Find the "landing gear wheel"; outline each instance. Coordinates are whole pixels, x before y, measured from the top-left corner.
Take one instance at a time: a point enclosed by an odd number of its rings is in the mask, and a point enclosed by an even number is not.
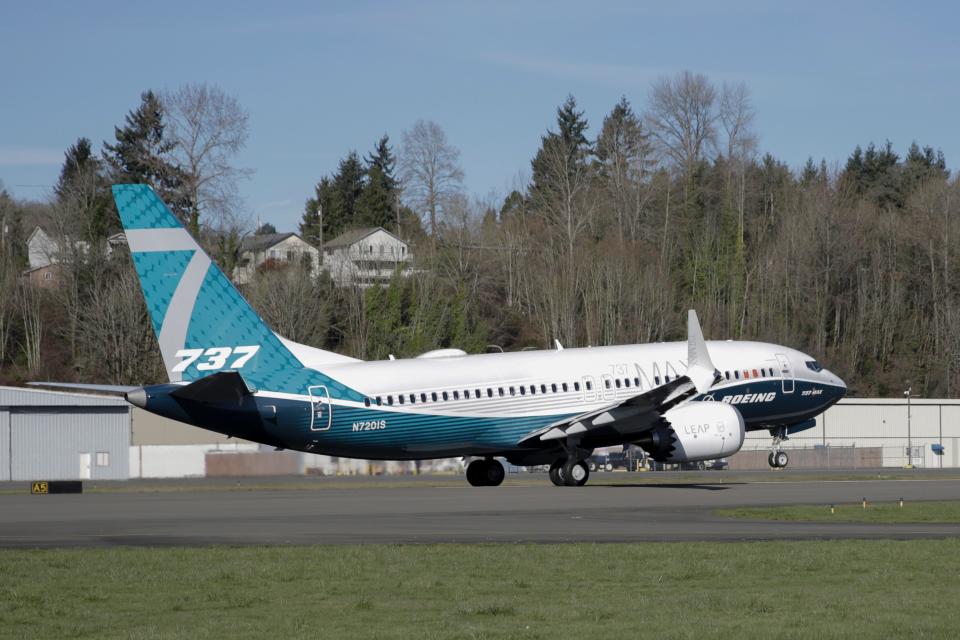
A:
[[[549,476],[552,483],[557,486],[565,486],[564,479],[562,475],[563,460],[558,460],[551,464],[549,471]]]
[[[562,473],[565,486],[582,486],[586,484],[589,478],[590,472],[586,464],[581,461],[572,463],[568,463],[563,466]]]
[[[770,467],[774,468],[778,467],[777,466],[775,458],[775,453],[771,451],[768,455],[768,463]]]
[[[505,475],[505,471],[503,466],[499,461],[491,459],[492,460],[485,460],[484,475],[485,486],[498,486],[503,482]]]
[[[789,459],[788,454],[784,451],[780,451],[775,454],[774,459],[778,468],[784,468],[788,465]]]
[[[466,470],[466,476],[468,481],[471,486],[485,486],[485,469],[487,461],[479,459],[469,463]]]

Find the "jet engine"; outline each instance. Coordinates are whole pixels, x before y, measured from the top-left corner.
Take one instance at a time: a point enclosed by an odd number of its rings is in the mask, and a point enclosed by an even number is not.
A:
[[[676,463],[714,459],[731,455],[739,451],[744,441],[745,431],[743,418],[737,409],[728,404],[712,402],[690,402],[666,412],[660,422],[635,443],[645,450],[657,462]]]

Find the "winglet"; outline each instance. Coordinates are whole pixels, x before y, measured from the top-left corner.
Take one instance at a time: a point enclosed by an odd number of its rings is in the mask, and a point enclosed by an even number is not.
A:
[[[698,392],[705,393],[716,381],[718,375],[715,367],[710,358],[696,312],[691,309],[688,313],[688,364],[687,375],[694,384]]]

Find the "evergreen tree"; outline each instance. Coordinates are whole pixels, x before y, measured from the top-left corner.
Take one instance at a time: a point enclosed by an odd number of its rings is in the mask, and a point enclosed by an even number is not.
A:
[[[591,148],[585,134],[588,127],[583,111],[578,111],[575,98],[571,94],[557,110],[557,132],[549,131],[541,139],[541,146],[531,163],[533,176],[531,194],[537,198],[550,198],[560,187],[558,183],[565,180],[569,181],[585,168]]]
[[[373,154],[366,157],[366,182],[361,195],[357,201],[356,224],[360,226],[378,226],[395,230],[397,225],[398,183],[393,174],[395,160],[390,149],[388,136],[384,135],[378,142]]]
[[[198,222],[195,209],[186,189],[186,176],[179,166],[172,165],[166,158],[176,145],[164,136],[163,108],[159,98],[151,91],[146,91],[141,96],[140,106],[126,115],[124,127],[115,127],[116,143],[104,143],[104,156],[113,173],[112,182],[145,183],[151,185],[161,198],[171,209],[195,234],[198,230]]]
[[[268,235],[277,233],[276,227],[267,221],[259,226],[254,235]]]
[[[111,226],[113,205],[108,182],[104,175],[102,162],[93,152],[90,140],[86,138],[81,138],[65,152],[65,158],[55,190],[57,202],[60,206],[69,208],[79,231],[80,238],[94,244],[109,234]]]

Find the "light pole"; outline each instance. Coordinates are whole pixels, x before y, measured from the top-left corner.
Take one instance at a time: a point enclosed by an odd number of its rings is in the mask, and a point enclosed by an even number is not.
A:
[[[911,413],[911,405],[912,385],[911,387],[909,379],[907,382],[908,387],[904,392],[907,402],[907,419],[908,435],[907,451],[908,459],[907,468],[912,468],[912,446]]]

